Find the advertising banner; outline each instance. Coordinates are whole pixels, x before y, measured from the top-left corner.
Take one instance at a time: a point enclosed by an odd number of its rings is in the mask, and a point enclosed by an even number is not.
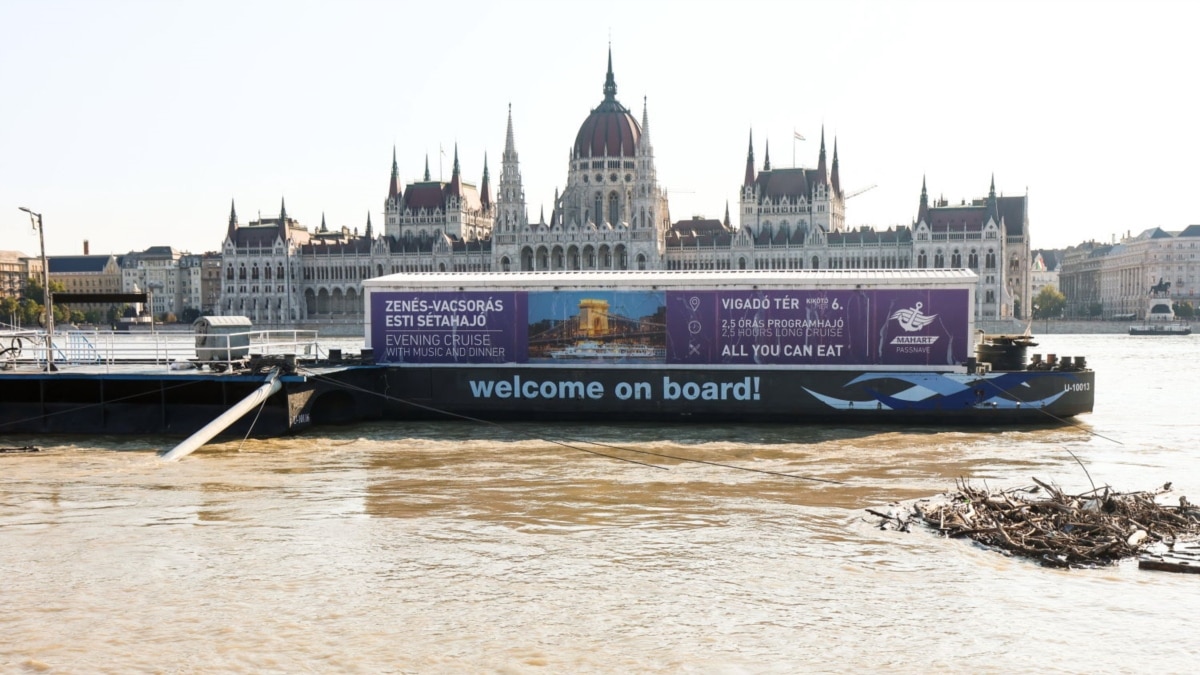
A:
[[[833,291],[727,290],[664,291],[640,290],[465,292],[377,292],[372,294],[372,344],[379,363],[452,364],[534,363],[568,365],[595,362],[631,364],[744,365],[945,365],[962,363],[968,355],[969,293],[964,289],[837,290]]]
[[[668,362],[684,364],[891,365],[939,365],[960,363],[967,357],[969,298],[967,290],[949,289],[922,290],[888,289],[881,290],[793,291],[673,291],[668,293]]]
[[[372,343],[378,363],[444,364],[461,363],[518,363],[527,360],[525,331],[526,321],[525,294],[517,292],[389,292],[371,294]]]

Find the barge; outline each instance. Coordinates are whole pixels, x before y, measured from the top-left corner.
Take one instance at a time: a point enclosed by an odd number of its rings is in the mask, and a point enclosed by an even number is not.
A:
[[[280,386],[260,405],[224,430],[227,436],[273,437],[303,431],[315,424],[342,423],[359,419],[361,410],[371,411],[374,397],[351,391],[324,378],[357,368],[358,361],[320,355],[313,331],[255,330],[243,317],[206,317],[197,322],[195,334],[184,332],[130,334],[100,331],[63,331],[49,339],[45,332],[27,331],[0,332],[0,434],[83,434],[102,435],[159,434],[177,436],[194,434],[260,388],[270,379],[277,379]],[[54,358],[46,359],[49,348]]]
[[[696,421],[945,424],[1048,424],[1093,411],[1095,379],[1084,357],[1029,358],[1025,352],[1036,345],[1029,336],[983,336],[974,327],[976,275],[968,270],[691,271],[397,274],[364,281],[366,347],[373,353],[382,387],[397,398],[384,402],[385,419],[421,419],[456,416],[493,420],[592,421]],[[653,355],[635,360],[604,358],[620,352]]]
[[[364,281],[365,347],[357,357],[320,353],[314,332],[253,330],[242,317],[203,317],[195,334],[105,336],[94,333],[12,335],[0,350],[0,434],[80,433],[193,435],[232,409],[247,411],[223,430],[226,435],[270,437],[301,432],[316,426],[367,421],[463,418],[492,421],[778,422],[782,423],[968,425],[1054,424],[1093,411],[1095,376],[1083,356],[1027,355],[1035,345],[1029,335],[987,336],[974,330],[975,276],[970,270],[760,270],[756,271],[397,274]],[[140,344],[141,356],[119,352]],[[49,343],[55,368],[45,358]]]

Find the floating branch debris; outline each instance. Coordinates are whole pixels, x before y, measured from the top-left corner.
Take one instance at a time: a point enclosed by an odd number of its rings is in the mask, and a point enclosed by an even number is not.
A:
[[[1200,534],[1200,509],[1181,496],[1177,506],[1159,503],[1159,498],[1171,490],[1171,482],[1154,491],[1119,493],[1107,486],[1077,495],[1068,494],[1035,478],[1033,486],[997,491],[974,487],[964,480],[957,481],[957,491],[937,500],[918,502],[909,514],[869,512],[884,519],[880,527],[906,529],[909,522],[918,519],[949,537],[968,537],[981,544],[1035,560],[1041,564],[1054,567],[1079,567],[1105,565],[1145,553],[1153,547],[1161,551],[1173,550],[1177,542],[1194,541]]]

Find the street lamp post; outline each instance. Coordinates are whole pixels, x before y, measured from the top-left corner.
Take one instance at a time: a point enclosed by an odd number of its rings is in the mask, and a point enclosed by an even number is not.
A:
[[[43,277],[44,302],[46,314],[46,349],[47,371],[53,371],[57,370],[53,363],[53,345],[54,321],[51,289],[50,288],[48,263],[45,251],[43,222],[41,214],[34,212],[26,207],[19,207],[20,210],[30,214],[32,225],[38,229]]]

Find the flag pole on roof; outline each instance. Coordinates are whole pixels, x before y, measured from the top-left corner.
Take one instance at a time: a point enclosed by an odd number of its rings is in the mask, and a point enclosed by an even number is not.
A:
[[[793,149],[793,168],[797,167],[796,166],[795,155],[795,141],[802,141],[807,140],[798,132],[793,128],[793,144],[792,142]]]

